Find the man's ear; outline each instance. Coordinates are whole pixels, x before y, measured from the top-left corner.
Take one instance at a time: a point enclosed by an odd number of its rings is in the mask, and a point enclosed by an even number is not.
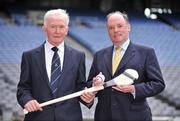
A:
[[[66,35],[68,35],[69,29],[69,27],[67,27],[67,30]]]
[[[45,33],[46,32],[46,28],[44,24],[42,27],[42,29]]]
[[[128,24],[129,33],[131,30],[131,26],[132,25]]]

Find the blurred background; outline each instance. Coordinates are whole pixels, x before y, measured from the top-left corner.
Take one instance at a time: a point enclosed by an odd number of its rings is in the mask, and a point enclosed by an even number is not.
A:
[[[106,16],[108,12],[120,10],[120,11],[124,11],[128,14],[132,29],[130,36],[131,41],[152,47],[155,49],[166,84],[166,89],[160,94],[154,97],[148,98],[149,103],[152,111],[154,121],[180,121],[180,66],[180,1],[178,0],[0,0],[0,121],[22,121],[24,116],[21,108],[17,103],[16,96],[17,84],[19,80],[21,58],[22,52],[33,48],[39,45],[45,41],[45,36],[41,29],[43,22],[43,16],[46,11],[53,8],[61,8],[66,9],[70,16],[70,28],[68,36],[66,39],[66,43],[86,53],[86,75],[88,75],[94,53],[100,49],[111,45],[106,28]],[[95,105],[90,109],[88,109],[82,105],[83,115],[84,120],[89,121],[93,121],[93,118]]]

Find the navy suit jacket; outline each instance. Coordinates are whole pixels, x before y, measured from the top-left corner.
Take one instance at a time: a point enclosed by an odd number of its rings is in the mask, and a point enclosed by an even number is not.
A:
[[[41,46],[29,51],[23,53],[22,57],[21,70],[20,80],[18,84],[17,97],[17,99],[19,103],[22,107],[29,101],[33,99],[37,100],[40,103],[53,99],[53,95],[50,88],[49,84],[49,80],[47,74],[45,62],[45,57],[44,44],[41,45]],[[85,54],[74,49],[70,47],[68,47],[65,43],[64,60],[63,67],[62,71],[61,80],[58,86],[57,97],[59,97],[67,95],[83,89],[84,89],[86,80],[85,75]],[[82,114],[79,102],[80,98],[75,98],[55,104],[44,107],[43,106],[43,111],[39,111],[31,113],[29,113],[25,116],[25,120],[48,121],[53,121],[66,120],[81,121],[82,119]]]
[[[103,49],[95,53],[93,61],[88,79],[89,82],[91,82],[90,80],[100,72],[102,72],[105,76],[105,81],[108,81],[124,72],[127,69],[134,69],[138,72],[139,76],[139,78],[134,82],[135,88],[135,100],[131,93],[123,93],[113,89],[110,87],[98,92],[97,95],[98,101],[95,112],[95,121],[107,121],[111,120],[116,121],[129,121],[127,120],[136,121],[150,121],[152,120],[152,116],[151,111],[146,100],[147,97],[150,97],[156,95],[162,91],[165,87],[164,81],[161,72],[155,53],[153,49],[147,47],[134,44],[131,41],[117,69],[114,75],[112,75],[112,62],[113,46]]]

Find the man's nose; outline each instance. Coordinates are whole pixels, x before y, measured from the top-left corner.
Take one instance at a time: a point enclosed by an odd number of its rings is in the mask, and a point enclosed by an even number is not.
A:
[[[115,26],[114,28],[114,32],[117,32],[118,31],[118,27]]]
[[[60,32],[60,28],[58,27],[56,27],[55,32],[58,33]]]

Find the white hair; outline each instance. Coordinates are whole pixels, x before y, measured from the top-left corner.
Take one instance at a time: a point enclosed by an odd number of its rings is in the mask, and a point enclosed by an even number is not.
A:
[[[50,10],[45,13],[44,18],[44,25],[45,25],[47,20],[49,16],[56,14],[58,14],[64,16],[66,20],[68,26],[69,22],[69,16],[67,12],[65,11],[67,10],[59,9],[52,9],[54,10]]]

